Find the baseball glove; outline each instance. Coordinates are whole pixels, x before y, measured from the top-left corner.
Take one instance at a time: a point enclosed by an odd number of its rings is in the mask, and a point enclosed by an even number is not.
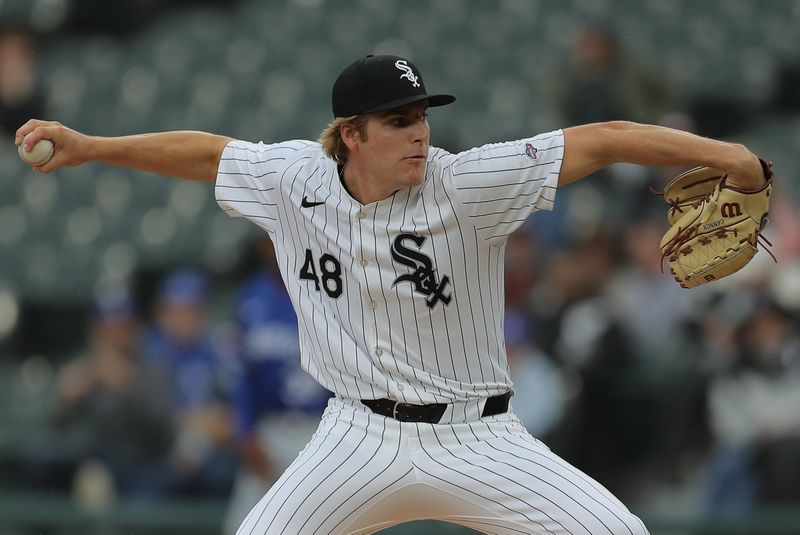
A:
[[[724,171],[715,168],[705,167],[696,167],[674,178],[666,187],[663,193],[659,193],[670,206],[667,215],[668,222],[670,226],[674,225],[683,214],[697,202],[702,200],[712,192],[725,175]]]
[[[761,160],[765,181],[762,187],[754,191],[741,190],[727,184],[727,175],[717,169],[702,167],[691,170],[679,176],[668,185],[664,192],[664,198],[670,205],[668,220],[671,226],[662,238],[660,245],[663,255],[668,261],[671,273],[682,287],[689,288],[715,281],[738,271],[748,263],[758,250],[759,239],[767,244],[772,245],[760,234],[767,222],[772,184],[772,164]]]

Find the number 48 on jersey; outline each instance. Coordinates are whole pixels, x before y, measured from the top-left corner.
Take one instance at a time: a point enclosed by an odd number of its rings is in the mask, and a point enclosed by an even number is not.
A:
[[[338,298],[343,292],[342,270],[340,262],[336,258],[329,254],[324,254],[319,258],[318,265],[322,277],[318,276],[317,266],[310,248],[305,251],[305,259],[299,274],[300,279],[313,281],[317,291],[324,290],[327,295],[332,298]]]

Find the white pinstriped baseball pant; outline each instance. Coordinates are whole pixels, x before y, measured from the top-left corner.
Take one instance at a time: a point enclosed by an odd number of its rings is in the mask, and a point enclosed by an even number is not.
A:
[[[366,535],[397,524],[422,519],[435,519],[456,523],[489,534],[586,535],[647,535],[644,524],[602,486],[551,452],[544,444],[530,435],[511,412],[466,422],[442,424],[405,423],[373,413],[356,400],[332,398],[315,435],[291,465],[246,517],[236,535],[309,534]],[[468,412],[481,414],[478,405]],[[454,418],[449,410],[442,419]]]

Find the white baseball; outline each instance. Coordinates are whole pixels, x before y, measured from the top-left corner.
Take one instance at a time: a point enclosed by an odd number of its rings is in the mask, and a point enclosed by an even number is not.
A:
[[[38,141],[30,151],[26,151],[24,148],[24,139],[22,144],[19,145],[18,152],[23,161],[33,166],[39,166],[45,164],[52,156],[54,152],[54,146],[51,140],[43,139]]]

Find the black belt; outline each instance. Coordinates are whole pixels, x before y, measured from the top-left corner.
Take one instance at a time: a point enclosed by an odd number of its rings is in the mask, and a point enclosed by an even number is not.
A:
[[[364,398],[360,401],[375,413],[404,422],[415,422],[438,423],[443,415],[447,407],[444,403],[421,405],[409,404],[384,398],[372,400]],[[511,391],[506,393],[488,398],[484,406],[481,417],[486,417],[507,412],[509,401],[511,397]]]

